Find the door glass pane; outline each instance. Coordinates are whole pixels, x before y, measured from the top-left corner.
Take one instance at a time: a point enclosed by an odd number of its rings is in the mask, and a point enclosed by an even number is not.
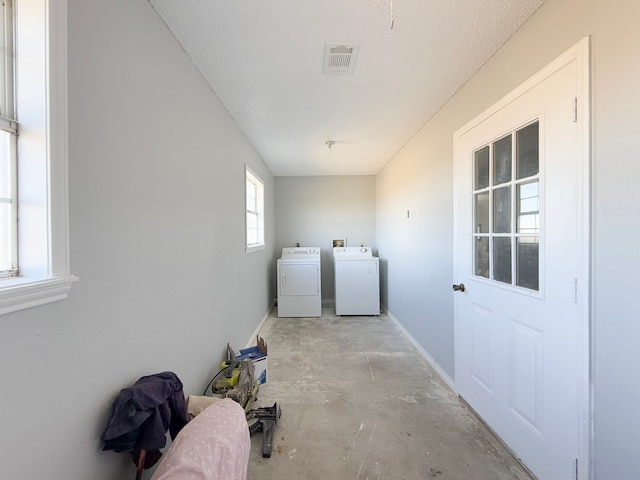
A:
[[[539,122],[536,121],[516,132],[516,152],[517,174],[518,179],[524,178],[535,175],[539,172]]]
[[[496,189],[493,191],[494,195],[493,208],[493,229],[494,233],[511,233],[511,186]]]
[[[495,237],[493,241],[493,272],[494,280],[509,284],[512,282],[511,253],[511,237]]]
[[[474,152],[474,189],[477,190],[485,188],[489,186],[489,145],[481,149]]]
[[[475,233],[489,233],[489,192],[482,192],[484,193],[475,194]]]
[[[489,278],[489,237],[475,237],[474,243],[475,253],[474,251],[475,265],[475,269],[474,271],[475,275],[484,277]]]
[[[535,234],[539,233],[539,181],[523,184],[517,186],[517,233]]]
[[[533,290],[539,290],[539,241],[538,237],[520,237],[516,239],[517,244],[516,257],[516,278],[516,285]]]
[[[512,144],[511,135],[509,135],[493,143],[493,169],[494,185],[502,184],[511,180],[512,152]]]
[[[535,121],[518,130],[514,130],[488,145],[474,151],[473,158],[473,223],[472,227],[474,274],[500,283],[539,291],[540,273],[539,261],[541,220],[541,196],[540,175],[539,121]]]

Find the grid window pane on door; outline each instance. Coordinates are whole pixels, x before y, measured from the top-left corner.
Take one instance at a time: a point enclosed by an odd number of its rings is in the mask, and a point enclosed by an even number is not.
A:
[[[540,225],[539,132],[539,121],[534,121],[475,150],[473,156],[473,186],[473,242],[474,275],[500,283],[535,291],[539,290]]]
[[[17,236],[17,187],[16,146],[17,124],[15,120],[14,82],[13,27],[13,6],[11,1],[4,1],[0,7],[0,175],[0,278],[18,275]]]

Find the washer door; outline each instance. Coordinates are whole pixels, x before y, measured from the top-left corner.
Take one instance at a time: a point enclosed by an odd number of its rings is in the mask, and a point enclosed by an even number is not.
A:
[[[318,295],[320,290],[319,275],[319,270],[320,266],[316,264],[281,264],[279,269],[280,291],[280,295],[285,296],[313,296]]]
[[[380,311],[379,288],[379,263],[377,258],[361,260],[340,260],[335,262],[335,306],[337,315],[379,315]]]

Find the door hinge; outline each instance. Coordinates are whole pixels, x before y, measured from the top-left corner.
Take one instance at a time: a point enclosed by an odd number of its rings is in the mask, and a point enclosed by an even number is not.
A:
[[[577,122],[578,116],[578,100],[575,96],[572,102],[572,122]]]
[[[574,304],[577,304],[578,296],[578,282],[577,278],[574,277],[572,281],[572,300]]]
[[[573,458],[572,461],[572,480],[579,480],[578,475],[578,460],[577,458]]]

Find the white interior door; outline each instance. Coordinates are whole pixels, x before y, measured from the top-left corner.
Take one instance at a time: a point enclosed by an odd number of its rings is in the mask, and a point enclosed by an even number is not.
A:
[[[578,297],[579,288],[587,287],[582,266],[586,254],[582,213],[587,199],[583,183],[582,126],[575,110],[576,100],[580,105],[580,64],[575,60],[562,63],[528,84],[526,88],[457,133],[454,139],[455,149],[456,214],[455,225],[455,296],[456,326],[455,383],[459,393],[540,480],[577,479],[581,444],[580,416],[583,372],[581,322],[585,321]]]

